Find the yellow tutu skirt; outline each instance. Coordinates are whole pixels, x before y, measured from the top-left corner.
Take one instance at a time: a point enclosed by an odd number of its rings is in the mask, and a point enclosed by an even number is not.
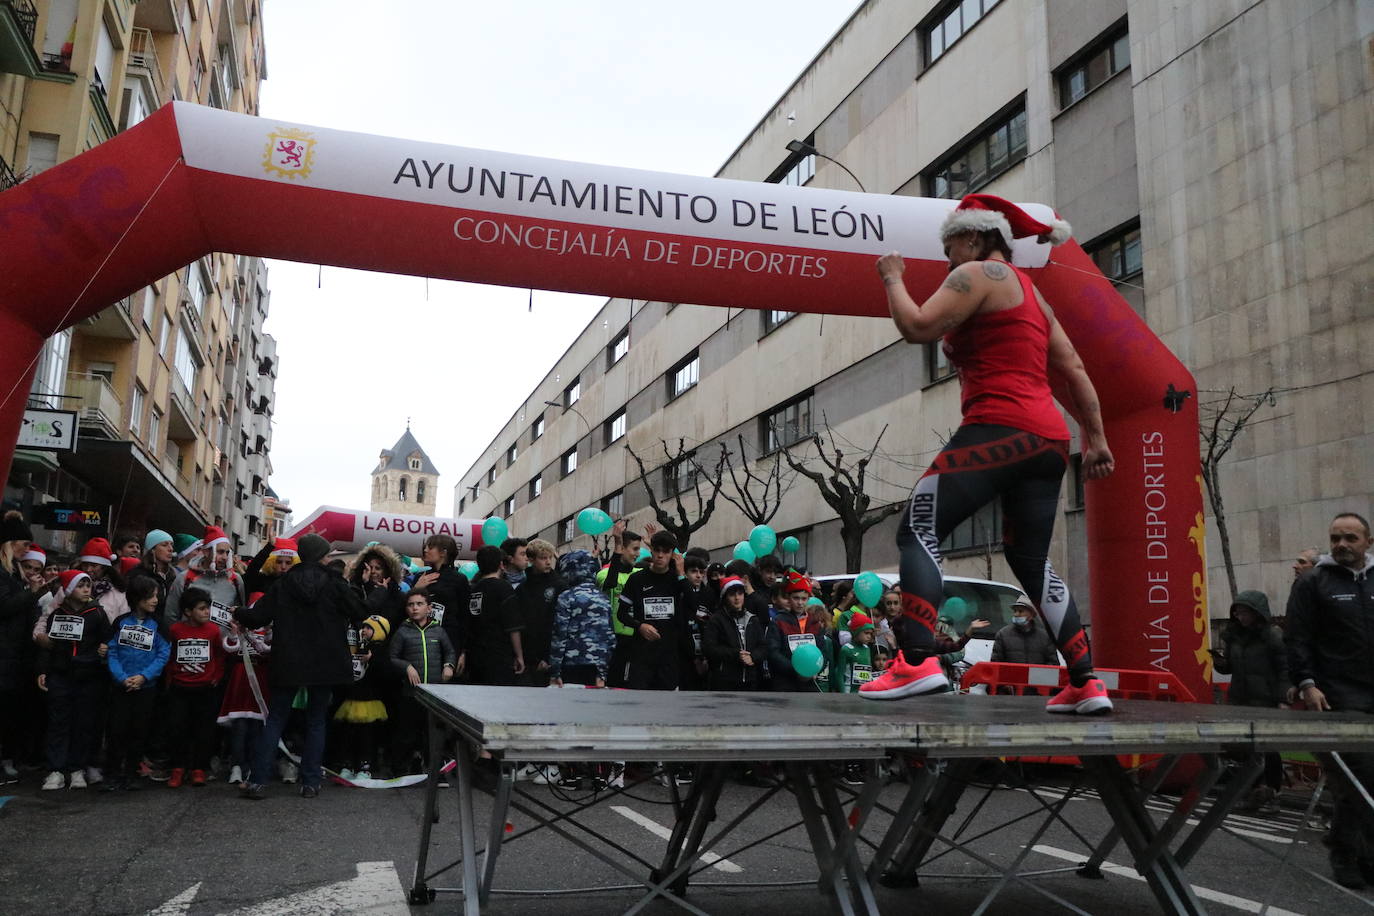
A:
[[[381,700],[349,700],[343,701],[334,714],[334,721],[356,724],[367,724],[377,722],[387,721],[388,717],[385,705]]]

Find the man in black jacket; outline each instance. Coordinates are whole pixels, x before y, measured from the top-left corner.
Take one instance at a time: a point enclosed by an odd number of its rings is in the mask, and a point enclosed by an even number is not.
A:
[[[247,628],[273,626],[271,674],[268,716],[256,746],[250,783],[243,789],[245,797],[261,800],[276,749],[298,691],[304,687],[307,697],[304,747],[301,762],[302,797],[316,798],[321,784],[326,720],[334,686],[352,683],[352,666],[348,638],[349,625],[361,623],[369,612],[342,576],[332,573],[322,564],[331,547],[323,537],[309,533],[299,540],[300,562],[281,577],[253,607],[237,609],[236,619]]]
[[[511,618],[519,620],[524,626],[521,638],[522,652],[526,670],[519,683],[526,686],[547,687],[550,681],[549,656],[554,624],[556,600],[563,587],[554,569],[557,556],[553,544],[543,539],[534,539],[523,546],[529,562],[521,575],[521,581],[508,601],[512,603]]]
[[[1320,557],[1313,569],[1295,580],[1288,603],[1286,636],[1289,674],[1308,710],[1374,713],[1374,575],[1374,556],[1369,553],[1372,543],[1369,522],[1359,515],[1349,512],[1336,516],[1329,529],[1331,554]],[[1337,773],[1332,772],[1335,804],[1330,840],[1330,859],[1335,880],[1343,886],[1358,889],[1374,881],[1374,817],[1356,790]],[[1364,787],[1374,790],[1374,754],[1345,754],[1341,755]]]
[[[422,560],[431,569],[418,577],[413,587],[425,588],[430,597],[434,620],[445,630],[458,653],[464,653],[473,638],[467,631],[468,613],[471,594],[471,583],[455,566],[458,553],[457,541],[449,535],[438,534],[429,536],[424,543],[422,550]],[[461,676],[465,673],[461,668],[457,673]]]
[[[671,532],[659,531],[652,536],[650,566],[631,575],[620,594],[617,616],[622,625],[633,630],[627,652],[629,667],[626,686],[631,689],[650,689],[673,690],[679,687],[683,668],[692,664],[691,621],[683,588],[672,558],[678,543]]]

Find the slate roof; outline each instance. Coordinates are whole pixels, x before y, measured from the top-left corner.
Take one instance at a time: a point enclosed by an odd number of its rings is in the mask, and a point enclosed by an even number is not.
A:
[[[412,454],[418,452],[421,463],[420,473],[439,475],[440,473],[408,428],[392,448],[383,450],[380,457],[383,463],[377,471],[388,470],[412,471],[407,460]]]

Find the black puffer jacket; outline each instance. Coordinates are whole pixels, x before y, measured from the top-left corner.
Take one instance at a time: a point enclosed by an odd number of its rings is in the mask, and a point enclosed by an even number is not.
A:
[[[33,643],[31,631],[37,616],[39,594],[32,591],[9,569],[0,569],[0,691],[17,689],[31,676],[33,665]]]
[[[1225,654],[1215,658],[1214,665],[1217,672],[1233,676],[1228,691],[1228,702],[1233,705],[1275,707],[1283,700],[1288,686],[1288,667],[1283,637],[1280,629],[1272,624],[1267,596],[1261,591],[1247,590],[1239,592],[1233,602],[1230,622],[1223,633]],[[1252,626],[1243,626],[1237,618],[1236,605],[1250,608],[1258,619]]]
[[[343,577],[316,563],[300,563],[278,579],[253,608],[240,608],[235,614],[240,623],[255,628],[271,624],[273,628],[271,679],[273,687],[327,686],[351,684],[353,678],[348,636],[349,623],[357,625],[368,616],[367,609]]]
[[[1314,682],[1336,709],[1349,708],[1344,701],[1346,692],[1352,697],[1367,696],[1374,687],[1374,555],[1366,554],[1364,568],[1357,571],[1339,565],[1330,556],[1322,555],[1314,568],[1303,575],[1294,584],[1288,601],[1286,638],[1289,673],[1294,685],[1300,686],[1309,681]]]
[[[391,548],[379,544],[367,548],[359,555],[349,574],[348,581],[367,607],[369,613],[385,617],[395,631],[405,620],[404,607],[405,596],[400,587],[402,572],[399,556]],[[363,569],[367,563],[374,560],[381,563],[386,570],[387,584],[363,583]]]

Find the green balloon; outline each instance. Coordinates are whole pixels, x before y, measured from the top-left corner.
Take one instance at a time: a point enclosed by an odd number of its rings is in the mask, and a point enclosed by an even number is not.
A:
[[[776,533],[772,528],[766,525],[758,525],[751,530],[748,541],[756,557],[768,555],[772,553],[777,543]]]
[[[791,652],[791,660],[794,671],[802,678],[813,678],[824,668],[824,659],[819,648],[812,643],[804,643],[799,645]]]
[[[856,597],[863,606],[870,609],[874,608],[880,600],[885,589],[882,581],[875,572],[862,572],[853,582],[853,591]]]
[[[612,528],[614,523],[610,516],[599,508],[587,507],[579,512],[576,519],[578,529],[591,536],[598,536],[604,534]]]
[[[499,546],[509,537],[509,531],[506,521],[497,517],[492,517],[485,520],[481,529],[482,540],[484,545]]]
[[[785,553],[796,553],[800,548],[800,541],[795,537],[789,536],[784,538],[781,545],[782,549]]]
[[[954,624],[959,624],[969,617],[969,612],[967,602],[959,596],[951,596],[945,600],[940,609],[940,615],[949,617]]]
[[[651,552],[649,548],[645,547],[641,547],[637,559],[638,561],[642,561],[651,558]]]
[[[756,559],[756,554],[749,541],[741,541],[735,547],[733,553],[733,558],[743,560],[748,563],[754,563]]]
[[[475,581],[478,574],[478,568],[476,563],[472,561],[467,561],[459,566],[459,572],[471,581]]]

